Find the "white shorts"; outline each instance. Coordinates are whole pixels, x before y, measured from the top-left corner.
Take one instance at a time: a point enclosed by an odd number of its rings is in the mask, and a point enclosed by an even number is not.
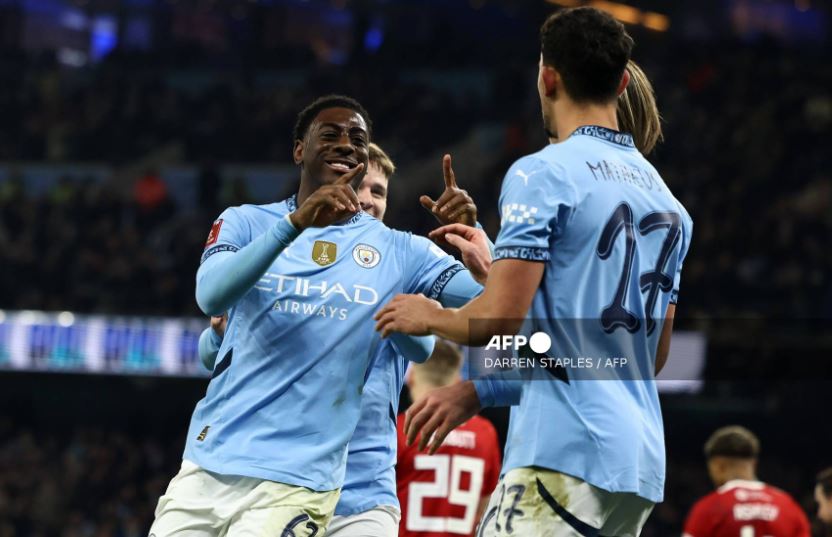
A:
[[[190,461],[183,461],[180,471],[171,481],[165,493],[159,500],[155,513],[155,520],[150,531],[150,537],[186,536],[191,537],[221,537],[225,536],[244,537],[322,537],[339,497],[339,491],[318,492],[302,487],[248,477],[219,475],[205,470]]]
[[[334,516],[327,528],[326,537],[398,537],[399,525],[401,515],[399,509],[393,506],[377,506],[366,511],[352,515],[344,516]]]
[[[507,472],[501,479],[491,498],[477,532],[477,537],[515,536],[530,537],[637,537],[655,504],[632,493],[614,493],[602,490],[574,477],[554,471],[536,468],[519,468]]]

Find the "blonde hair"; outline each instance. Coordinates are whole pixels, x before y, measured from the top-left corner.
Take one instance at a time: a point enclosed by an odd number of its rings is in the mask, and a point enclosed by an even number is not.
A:
[[[630,81],[624,92],[619,96],[617,104],[617,117],[620,131],[632,133],[637,149],[646,156],[654,149],[657,143],[663,139],[660,114],[656,103],[654,90],[651,83],[646,75],[634,61],[630,60],[626,68],[630,75]]]
[[[376,143],[369,143],[369,164],[376,164],[381,170],[388,180],[394,173],[396,169],[392,160]]]
[[[437,338],[434,350],[432,354],[425,363],[417,364],[413,363],[412,372],[415,381],[433,387],[439,387],[448,385],[454,382],[461,369],[462,361],[462,352],[454,345],[441,339]]]

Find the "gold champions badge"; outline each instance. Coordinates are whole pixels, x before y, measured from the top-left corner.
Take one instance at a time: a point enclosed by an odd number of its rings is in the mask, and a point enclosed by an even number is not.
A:
[[[337,246],[335,243],[324,241],[318,241],[316,240],[313,247],[312,254],[312,260],[316,263],[322,266],[327,266],[335,262],[337,253]]]

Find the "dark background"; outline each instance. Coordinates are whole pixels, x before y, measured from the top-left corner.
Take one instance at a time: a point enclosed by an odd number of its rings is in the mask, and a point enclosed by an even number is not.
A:
[[[391,226],[425,233],[435,224],[417,203],[418,194],[442,192],[440,155],[452,151],[459,183],[478,201],[480,219],[493,237],[498,225],[496,201],[502,176],[512,161],[544,144],[535,85],[539,25],[559,2],[491,0],[327,1],[3,0],[0,11],[0,308],[107,314],[197,315],[193,284],[202,244],[213,219],[227,205],[278,200],[296,189],[297,175],[290,164],[291,130],[297,112],[316,97],[333,91],[361,99],[375,122],[374,140],[388,151],[401,170],[393,177],[387,220]],[[713,0],[700,2],[634,1],[606,6],[625,19],[637,43],[634,56],[654,82],[667,140],[649,157],[695,220],[694,238],[682,280],[677,325],[706,332],[709,341],[705,389],[698,395],[663,395],[668,461],[666,500],[651,517],[644,535],[678,535],[691,502],[710,489],[700,448],[713,428],[735,422],[751,427],[763,440],[760,477],[791,492],[811,514],[814,473],[831,464],[828,396],[832,383],[827,364],[830,355],[832,190],[829,155],[832,97],[828,3],[815,0]],[[203,380],[0,372],[0,536],[144,535],[158,496],[178,466],[188,416],[206,387]],[[488,412],[503,433],[506,413]]]

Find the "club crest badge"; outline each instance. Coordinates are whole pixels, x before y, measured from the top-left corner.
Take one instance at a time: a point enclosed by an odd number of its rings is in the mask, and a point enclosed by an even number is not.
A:
[[[335,243],[324,241],[320,241],[316,240],[314,244],[311,257],[314,262],[321,266],[327,266],[335,262],[337,253],[337,246]]]
[[[366,244],[358,244],[353,250],[353,258],[358,265],[364,268],[372,268],[378,265],[380,261],[380,252],[375,248]]]

